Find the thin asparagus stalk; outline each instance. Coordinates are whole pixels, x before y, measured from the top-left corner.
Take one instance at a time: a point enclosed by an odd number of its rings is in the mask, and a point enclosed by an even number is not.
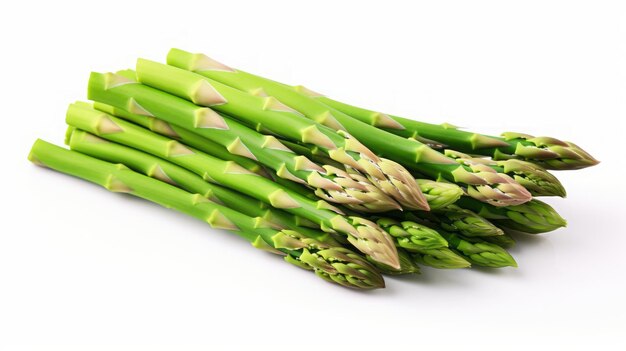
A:
[[[580,169],[600,163],[588,153],[575,144],[550,137],[534,137],[527,134],[508,132],[503,133],[501,137],[492,136],[459,130],[455,127],[448,124],[437,125],[368,110],[340,102],[318,94],[314,97],[326,105],[330,106],[366,123],[407,138],[426,139],[453,149],[468,153],[489,156],[496,160],[518,159],[528,161],[539,165],[547,169],[564,170]]]
[[[194,54],[173,48],[168,55],[168,64],[198,73],[214,86],[219,82],[227,84],[246,92],[262,92],[261,95],[269,95],[268,99],[279,99],[282,103],[314,121],[330,121],[329,125],[339,130],[344,129],[378,154],[392,159],[411,169],[416,169],[434,179],[444,178],[466,186],[470,196],[497,206],[505,206],[519,204],[529,201],[531,197],[530,193],[506,174],[500,174],[488,166],[477,164],[461,165],[433,150],[421,142],[397,136],[362,122],[330,107],[306,95],[309,91],[297,91],[288,86],[239,70],[232,69],[202,54]],[[145,71],[153,71],[153,75],[145,77],[156,84],[165,80],[160,77],[168,72],[168,76],[176,74],[180,76],[176,83],[189,78],[189,86],[183,90],[183,84],[163,83],[159,87],[193,99],[191,82],[198,84],[197,76],[185,75],[171,68],[166,69],[149,63]],[[285,118],[275,117],[278,122]],[[144,61],[139,65],[147,65]]]
[[[566,197],[566,190],[557,178],[542,167],[530,162],[514,159],[495,161],[490,159],[474,157],[454,150],[446,149],[443,154],[455,159],[460,163],[468,165],[474,163],[484,164],[493,167],[501,168],[501,172],[506,173],[527,189],[534,196],[553,196]]]
[[[260,97],[233,88],[189,71],[143,59],[138,59],[136,69],[137,76],[142,83],[186,99],[198,105],[210,107],[215,110],[228,114],[260,130],[266,130],[291,140],[317,146],[328,154],[330,158],[355,169],[367,176],[373,183],[406,208],[427,210],[427,203],[409,173],[397,163],[377,156],[355,138],[344,132],[339,132],[310,120],[294,110],[272,97]]]
[[[373,222],[356,216],[344,217],[338,209],[322,200],[316,202],[298,194],[283,188],[270,180],[248,171],[234,162],[221,160],[184,145],[179,142],[157,134],[138,126],[102,112],[70,105],[66,118],[68,125],[81,129],[105,139],[135,148],[172,162],[201,176],[208,181],[222,185],[249,195],[276,207],[308,219],[317,224],[326,232],[336,232],[346,236],[348,241],[363,253],[370,256],[375,260],[399,269],[397,252],[391,238]]]
[[[316,191],[316,195],[328,201],[339,203],[361,210],[367,210],[377,212],[400,208],[398,204],[363,177],[358,178],[330,165],[319,166],[304,156],[298,155],[278,141],[275,137],[261,134],[231,119],[217,113],[208,108],[202,108],[188,101],[138,83],[120,75],[92,73],[89,82],[89,98],[132,113],[133,120],[140,119],[136,115],[155,117],[171,124],[200,135],[226,148],[228,152],[245,157],[265,165],[273,170],[281,177],[313,187]],[[122,113],[122,117],[128,118],[129,113]]]
[[[329,233],[321,232],[316,224],[278,209],[272,207],[263,202],[222,186],[210,183],[194,173],[167,161],[135,149],[111,142],[81,130],[70,127],[69,136],[67,143],[71,149],[104,161],[123,164],[135,171],[178,187],[194,194],[200,194],[212,201],[223,205],[249,216],[264,219],[273,229],[291,229],[328,245],[339,246],[338,242],[331,237]]]
[[[535,234],[549,232],[565,226],[567,223],[550,205],[535,199],[525,204],[507,207],[496,207],[476,201],[467,197],[463,197],[455,204],[460,207],[469,209],[498,226],[504,229],[511,229],[521,232]]]
[[[67,150],[38,139],[33,146],[28,159],[35,163],[100,185],[111,191],[128,193],[176,210],[205,221],[213,227],[232,231],[256,246],[285,256],[285,260],[302,268],[313,271],[325,280],[349,287],[365,289],[381,288],[385,285],[383,279],[369,263],[355,254],[344,248],[329,246],[293,231],[286,230],[280,231],[265,227],[254,219],[210,201],[201,195],[192,194],[163,182],[137,173],[121,165],[105,162],[73,151]]]

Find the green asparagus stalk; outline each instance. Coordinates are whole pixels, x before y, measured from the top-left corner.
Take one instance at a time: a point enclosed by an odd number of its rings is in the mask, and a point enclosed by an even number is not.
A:
[[[410,174],[401,166],[395,162],[377,156],[355,138],[344,132],[339,132],[310,120],[291,108],[272,97],[260,97],[233,88],[189,71],[143,59],[138,59],[136,68],[137,76],[142,83],[186,99],[198,105],[210,107],[215,110],[232,116],[259,130],[266,130],[290,140],[318,146],[331,158],[364,174],[376,185],[404,207],[411,209],[428,209],[426,202]]]
[[[256,198],[273,206],[308,219],[317,224],[326,232],[335,232],[346,236],[348,241],[363,253],[370,256],[375,260],[399,269],[397,253],[393,242],[386,233],[373,222],[356,216],[344,217],[339,209],[322,200],[316,202],[298,194],[283,188],[270,180],[249,171],[231,161],[225,161],[212,157],[178,142],[102,112],[74,106],[70,106],[66,118],[68,125],[81,129],[105,139],[135,148],[172,162],[201,176],[208,181],[222,185]]]
[[[598,164],[597,160],[574,143],[563,141],[550,137],[534,137],[530,135],[520,133],[506,132],[500,137],[492,136],[459,130],[449,124],[435,125],[364,109],[343,103],[316,93],[315,98],[327,105],[343,112],[365,123],[384,129],[397,135],[409,138],[433,140],[446,147],[468,153],[489,156],[496,160],[519,159],[534,163],[547,169],[564,170],[580,169]]]
[[[385,287],[383,279],[368,262],[344,248],[329,246],[290,230],[278,231],[264,226],[254,219],[215,203],[198,194],[192,194],[161,181],[136,173],[121,165],[106,162],[72,151],[61,148],[38,139],[33,146],[28,159],[35,163],[100,185],[111,191],[128,193],[179,211],[204,221],[213,227],[232,231],[254,245],[285,256],[285,260],[302,268],[313,271],[323,279],[348,287],[368,289]]]
[[[195,148],[203,152],[225,160],[233,161],[250,171],[262,175],[267,175],[266,169],[254,160],[247,157],[241,156],[228,151],[225,147],[209,139],[203,137],[191,131],[169,123],[155,117],[131,113],[116,107],[98,102],[92,104],[84,102],[76,102],[75,105],[80,105],[86,108],[93,108],[128,121],[141,126],[154,132],[171,138],[179,141],[184,144]]]
[[[288,86],[239,70],[232,69],[202,54],[194,54],[173,48],[168,55],[168,64],[198,73],[214,86],[218,86],[218,81],[232,86],[246,92],[261,92],[261,95],[269,95],[268,99],[279,99],[281,103],[315,121],[330,121],[329,125],[339,130],[344,129],[379,155],[393,159],[409,169],[417,170],[434,179],[443,178],[466,186],[469,195],[478,199],[497,206],[505,206],[519,204],[529,201],[531,197],[530,193],[506,174],[500,174],[490,167],[481,164],[461,165],[433,150],[421,142],[397,136],[362,122],[346,114],[327,106],[307,95],[308,91],[297,91]],[[164,68],[151,64],[144,70],[154,72],[146,78],[161,88],[190,99],[194,99],[192,87],[201,84],[196,75],[184,75],[172,68]],[[162,76],[167,74],[170,78],[175,74],[180,77],[174,82],[164,83]],[[278,122],[286,118],[274,117]],[[186,79],[190,81],[186,84],[181,83]],[[140,66],[147,63],[139,62]]]
[[[330,234],[319,231],[319,226],[305,219],[271,207],[265,203],[228,188],[215,184],[210,183],[194,173],[167,161],[135,149],[111,142],[84,131],[69,127],[67,143],[71,149],[104,161],[123,164],[135,171],[178,187],[194,194],[200,194],[212,201],[223,205],[249,216],[265,220],[268,225],[275,229],[291,229],[328,245],[339,246],[339,244]]]
[[[398,250],[398,254],[400,262],[400,270],[393,269],[380,263],[374,261],[370,261],[381,273],[389,275],[396,275],[419,274],[421,273],[419,266],[415,262],[411,255],[406,251],[400,248]]]
[[[535,234],[549,232],[565,226],[567,223],[550,205],[535,199],[525,204],[507,207],[496,207],[476,201],[467,197],[463,197],[455,204],[461,207],[471,210],[498,226],[504,229],[510,229],[521,232]]]
[[[89,83],[89,98],[131,113],[120,113],[123,118],[131,118],[136,122],[143,115],[150,118],[155,117],[170,124],[197,134],[222,146],[229,152],[263,164],[272,169],[281,177],[310,186],[316,190],[316,195],[328,201],[340,203],[358,210],[365,210],[377,212],[400,208],[398,204],[364,177],[351,176],[340,169],[327,165],[321,167],[304,156],[298,155],[278,141],[275,137],[261,134],[235,121],[206,108],[199,107],[192,103],[141,84],[120,75],[92,73]],[[185,141],[192,140],[202,144],[202,140],[187,137]],[[162,127],[159,133],[172,137],[171,133],[161,133]]]
[[[484,164],[493,167],[497,167],[502,173],[506,173],[527,189],[534,196],[556,196],[565,197],[566,193],[565,189],[558,179],[542,167],[530,162],[514,159],[495,161],[490,159],[474,157],[457,151],[446,149],[443,154],[455,159],[460,163],[468,165],[474,163]]]
[[[431,211],[434,211],[450,205],[457,201],[464,193],[462,189],[456,184],[440,181],[435,181],[428,179],[416,179],[416,181],[428,203]],[[319,152],[315,147],[311,148],[298,144],[287,141],[281,140],[281,142],[298,154],[307,156],[308,158],[317,163],[323,163],[333,165],[334,161],[326,158],[324,154]]]
[[[460,256],[449,248],[440,248],[436,249],[424,250],[419,253],[412,253],[411,256],[415,262],[435,268],[442,269],[452,269],[467,268],[471,266],[471,263],[464,258]]]
[[[513,257],[503,248],[495,244],[488,242],[482,238],[470,238],[443,230],[439,229],[437,231],[448,241],[449,245],[453,250],[461,255],[465,259],[474,265],[495,268],[510,267],[517,267],[517,264]]]
[[[396,241],[396,246],[405,250],[412,252],[420,252],[424,250],[443,248],[448,247],[447,241],[435,230],[411,221],[406,221],[400,222],[390,218],[381,218],[377,220],[377,224],[391,235]]]
[[[513,247],[516,243],[515,239],[509,235],[505,232],[505,234],[497,236],[485,237],[481,237],[480,239],[496,245],[506,249],[507,248]]]
[[[451,205],[432,214],[432,217],[436,218],[435,222],[437,222],[444,229],[453,232],[457,232],[470,237],[480,237],[499,236],[505,234],[502,230],[486,219],[472,211],[455,205]],[[427,215],[421,218],[428,218]]]

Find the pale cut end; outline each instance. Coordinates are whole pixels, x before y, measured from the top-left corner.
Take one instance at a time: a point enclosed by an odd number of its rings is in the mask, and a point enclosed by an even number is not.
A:
[[[261,236],[257,236],[253,243],[252,241],[252,246],[258,249],[269,252],[273,254],[282,255],[280,256],[285,256],[286,254],[274,248],[268,244],[263,240]]]
[[[235,72],[235,70],[228,66],[213,59],[208,56],[203,54],[198,53],[193,55],[192,62],[189,68],[193,71],[197,72],[206,71],[216,71],[231,72]]]
[[[110,191],[114,192],[127,193],[132,193],[133,189],[122,181],[117,176],[113,175],[109,175],[105,184],[105,188]]]
[[[218,209],[214,209],[205,221],[214,228],[219,229],[223,229],[233,231],[240,231],[239,227],[229,219],[222,213]]]
[[[255,161],[258,161],[256,157],[250,150],[241,140],[238,136],[232,143],[227,146],[227,150],[232,154],[233,154],[245,157],[251,159]]]
[[[297,85],[299,86],[294,86],[294,90],[303,95],[314,98],[320,97],[324,97],[325,96],[301,85]]]
[[[265,148],[293,153],[293,151],[280,142],[278,139],[273,136],[269,135],[266,135],[262,144],[262,147]]]
[[[148,176],[157,179],[175,186],[179,185],[169,177],[159,164],[155,164],[148,172]]]
[[[145,108],[138,103],[133,97],[129,98],[127,103],[126,110],[134,114],[135,114],[143,116],[154,117],[154,115]]]
[[[502,140],[494,138],[479,134],[473,134],[470,139],[471,144],[473,149],[489,148],[504,147],[508,146],[509,144]]]
[[[162,135],[164,135],[174,139],[179,139],[180,137],[172,127],[170,124],[164,121],[156,118],[152,120],[151,130]]]
[[[297,156],[293,158],[295,162],[294,169],[298,171],[312,171],[321,173],[325,173],[325,169],[310,160],[305,156],[300,155],[302,156]]]
[[[327,190],[331,190],[343,192],[344,189],[338,184],[329,179],[322,176],[317,172],[311,172],[307,178],[307,183],[311,186],[315,188],[319,188]]]
[[[210,106],[219,105],[227,103],[227,100],[205,79],[201,79],[195,87],[190,97],[194,103],[204,106]]]
[[[282,112],[294,113],[298,115],[302,116],[302,114],[296,110],[281,102],[277,99],[274,97],[269,96],[271,97],[265,97],[264,99],[263,106],[263,110],[269,110],[273,111]]]
[[[315,118],[315,121],[330,128],[334,130],[338,130],[345,131],[345,127],[334,117],[330,111],[325,111],[325,112]]]
[[[300,131],[301,133],[301,141],[305,143],[309,143],[329,150],[334,150],[338,147],[333,143],[331,139],[319,130],[316,125],[312,125],[307,127]]]
[[[336,213],[340,215],[345,215],[345,213],[337,207],[325,201],[321,200],[320,200],[316,202],[316,208],[319,209],[324,209],[329,210]]]
[[[226,161],[226,164],[223,170],[224,174],[234,174],[249,175],[256,176],[260,177],[261,176],[248,170],[233,161]]]
[[[281,189],[278,189],[268,196],[268,199],[271,205],[276,208],[298,208],[302,206],[295,200],[285,191]]]
[[[106,115],[105,115],[99,120],[97,129],[99,134],[111,134],[116,133],[123,132],[123,129],[110,118]]]
[[[224,130],[228,130],[229,127],[224,118],[216,112],[209,108],[200,108],[194,111],[194,128],[208,128]]]
[[[269,96],[266,92],[262,87],[260,87],[248,91],[251,95],[259,97],[267,97]]]
[[[404,126],[385,113],[375,112],[372,117],[373,125],[379,128],[393,129],[400,130],[404,130],[405,128]]]
[[[40,167],[48,168],[48,166],[46,165],[38,159],[32,151],[31,151],[28,156],[28,160],[34,164]]]
[[[284,163],[283,163],[276,172],[276,175],[281,178],[287,179],[291,181],[306,185],[307,183],[306,181],[297,177],[290,172],[289,171]]]
[[[167,155],[171,157],[185,156],[192,155],[195,153],[190,149],[179,142],[174,140],[168,142],[168,144]]]
[[[126,84],[137,84],[137,82],[125,77],[124,76],[108,72],[110,73],[104,73],[104,89],[107,90]]]

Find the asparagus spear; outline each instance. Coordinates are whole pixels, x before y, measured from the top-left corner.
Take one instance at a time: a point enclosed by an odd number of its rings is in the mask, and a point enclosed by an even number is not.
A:
[[[225,161],[212,157],[178,142],[102,112],[70,105],[66,118],[68,125],[81,129],[105,139],[135,148],[172,162],[201,176],[206,180],[237,190],[273,206],[308,219],[317,224],[326,232],[336,232],[345,236],[349,242],[362,252],[376,260],[395,268],[399,268],[397,253],[393,242],[386,233],[373,222],[356,216],[344,217],[340,210],[322,200],[315,201],[283,188],[270,180],[249,171],[231,161]]]
[[[36,140],[28,157],[34,163],[96,183],[111,191],[128,193],[179,211],[207,222],[213,227],[232,231],[256,246],[285,256],[285,260],[302,268],[313,271],[323,279],[348,287],[367,289],[384,287],[383,279],[369,263],[355,254],[344,248],[330,246],[290,230],[279,231],[263,226],[262,222],[215,203],[198,194],[192,194],[163,182],[137,173],[119,164],[108,163],[73,151],[67,150],[41,140]]]
[[[132,148],[111,142],[70,126],[69,135],[67,142],[71,149],[104,161],[123,164],[135,171],[183,189],[191,193],[203,195],[210,200],[252,217],[262,218],[275,229],[290,229],[329,245],[339,246],[338,242],[331,237],[329,233],[319,232],[319,226],[305,219],[271,207],[265,203],[225,187],[207,182],[196,174],[165,160]]]
[[[470,210],[462,208],[456,205],[451,205],[434,213],[414,212],[405,214],[405,217],[410,218],[416,217],[421,219],[430,221],[436,223],[445,230],[453,232],[457,232],[470,237],[482,237],[499,236],[505,234],[502,230],[486,219],[474,212]]]
[[[565,197],[566,193],[565,189],[558,179],[542,167],[530,162],[514,159],[495,161],[490,159],[474,157],[454,150],[446,149],[443,154],[455,159],[460,163],[468,165],[474,163],[484,164],[493,167],[501,168],[501,172],[506,173],[527,189],[534,196],[556,196]]]
[[[396,240],[396,244],[399,252],[404,251],[408,252],[415,263],[419,263],[436,268],[447,269],[465,268],[470,266],[470,262],[449,248],[449,243],[438,231],[420,223],[412,221],[404,221],[400,222],[389,218],[381,218],[376,222],[391,235]]]
[[[186,145],[191,146],[203,152],[225,160],[233,161],[250,171],[262,175],[266,175],[266,169],[254,160],[247,157],[241,156],[228,151],[225,147],[209,139],[203,137],[191,131],[169,123],[155,117],[131,113],[122,109],[109,105],[98,102],[92,104],[84,102],[75,102],[76,105],[86,108],[93,108],[128,121],[141,126],[154,132],[171,138],[177,140]]]
[[[374,261],[370,261],[381,273],[389,275],[399,275],[416,274],[420,274],[420,269],[411,255],[406,251],[398,247],[398,254],[400,262],[400,270],[393,269],[380,263]]]
[[[504,206],[520,204],[530,200],[531,196],[525,189],[506,174],[499,174],[491,167],[478,164],[460,165],[418,141],[397,136],[362,122],[330,107],[312,98],[285,85],[225,66],[202,54],[193,54],[173,48],[168,55],[168,64],[198,73],[206,78],[205,82],[211,82],[214,86],[222,82],[247,92],[262,91],[262,95],[268,95],[313,120],[322,122],[327,120],[339,130],[343,128],[379,155],[391,158],[406,167],[423,173],[434,179],[444,178],[466,186],[470,196],[497,206]],[[151,64],[144,70],[154,72],[148,78],[156,84],[164,81],[157,73],[180,76],[179,80],[189,79],[188,87],[184,91],[182,84],[171,84],[163,83],[160,87],[193,99],[191,87],[201,81],[191,74],[185,75],[171,68],[165,69]],[[339,122],[340,126],[336,126],[335,120]],[[139,65],[146,65],[143,61]],[[283,120],[276,116],[276,120]]]
[[[233,120],[218,114],[207,108],[201,108],[187,101],[138,83],[121,75],[92,73],[89,82],[89,98],[132,113],[119,113],[124,117],[136,121],[141,119],[141,115],[157,118],[197,134],[222,146],[229,152],[263,164],[274,170],[281,177],[308,185],[316,189],[316,194],[326,200],[343,204],[357,209],[376,212],[399,208],[398,204],[372,184],[364,177],[356,178],[337,168],[326,165],[321,167],[303,156],[295,154],[272,136],[263,135]],[[187,132],[185,142],[190,140],[195,143],[203,143],[197,138],[191,138]],[[163,133],[161,127],[158,132],[171,137],[171,133]]]
[[[455,204],[460,207],[472,210],[484,218],[494,223],[499,227],[527,233],[535,234],[549,232],[557,229],[566,226],[566,222],[550,205],[535,199],[525,204],[507,207],[496,207],[476,201],[467,197],[463,197]]]
[[[517,264],[513,257],[503,248],[498,245],[476,237],[466,237],[462,235],[451,233],[441,229],[436,230],[447,240],[451,248],[469,262],[475,265],[495,268],[510,267],[517,267]]]
[[[424,138],[457,150],[468,153],[489,156],[496,160],[519,159],[535,163],[547,169],[564,170],[580,169],[598,164],[597,160],[574,143],[563,141],[550,137],[535,137],[526,134],[509,132],[502,133],[502,137],[497,137],[459,130],[455,127],[448,124],[438,125],[427,123],[364,109],[343,103],[318,94],[314,95],[319,101],[366,123],[386,130],[403,137],[420,139]]]
[[[189,100],[199,105],[208,106],[216,110],[230,115],[260,130],[267,130],[284,138],[317,146],[328,154],[330,158],[355,169],[367,176],[371,182],[384,191],[404,207],[412,209],[428,209],[426,202],[410,174],[401,166],[395,162],[377,156],[355,138],[344,132],[337,132],[330,128],[309,120],[291,108],[272,97],[258,97],[185,70],[143,59],[138,59],[136,69],[138,78],[142,83]]]

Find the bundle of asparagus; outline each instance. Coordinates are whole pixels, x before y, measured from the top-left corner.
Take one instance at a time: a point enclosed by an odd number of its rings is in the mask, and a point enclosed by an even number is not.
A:
[[[566,196],[561,182],[545,169],[579,169],[599,163],[575,144],[548,137],[534,137],[519,133],[503,133],[502,138],[463,131],[448,124],[435,125],[367,110],[330,99],[301,86],[290,86],[226,66],[206,56],[172,48],[167,57],[167,65],[139,58],[135,70],[124,70],[113,73],[91,73],[88,85],[89,102],[71,103],[66,114],[68,150],[37,139],[29,155],[31,162],[102,185],[110,191],[128,193],[199,218],[213,227],[234,232],[258,248],[284,256],[286,261],[311,271],[323,279],[351,288],[370,289],[385,287],[381,273],[391,275],[420,273],[419,265],[450,269],[480,266],[497,268],[518,265],[506,249],[515,244],[514,235],[546,233],[567,224],[552,207],[532,196]]]

